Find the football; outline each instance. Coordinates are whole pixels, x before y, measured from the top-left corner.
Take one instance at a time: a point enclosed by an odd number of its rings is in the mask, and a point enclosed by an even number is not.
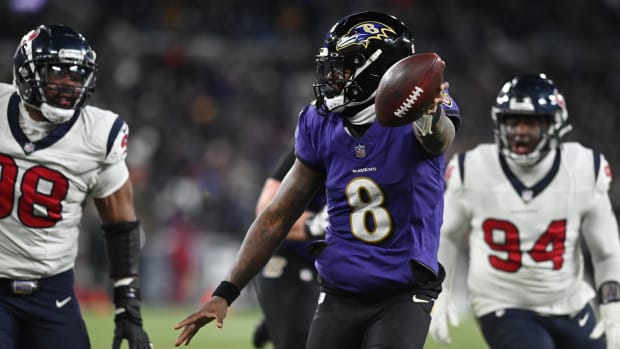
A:
[[[404,58],[397,62],[388,69],[379,82],[375,98],[375,108],[377,120],[382,126],[393,127],[409,124],[421,117],[429,108],[435,98],[440,97],[441,85],[444,81],[443,76],[445,62],[435,53],[418,53]]]

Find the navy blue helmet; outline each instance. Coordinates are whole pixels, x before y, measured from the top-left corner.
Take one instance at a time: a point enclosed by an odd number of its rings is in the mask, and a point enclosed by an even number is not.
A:
[[[495,104],[491,107],[491,113],[495,126],[495,138],[502,154],[523,165],[532,165],[538,162],[552,149],[557,148],[561,139],[571,128],[568,122],[568,115],[564,98],[552,81],[544,74],[536,75],[523,75],[515,77],[504,84],[497,96]],[[547,127],[542,132],[539,143],[529,154],[517,154],[511,151],[509,128],[505,126],[505,121],[514,116],[540,119],[544,120]]]
[[[17,92],[24,103],[42,111],[44,115],[53,122],[63,122],[77,110],[84,106],[88,98],[93,92],[95,87],[97,66],[95,52],[82,35],[70,27],[62,25],[42,25],[26,34],[22,39],[13,57],[13,65],[14,83],[17,88]],[[48,77],[53,74],[69,76],[72,81],[80,82],[77,87],[48,81]],[[51,98],[50,95],[57,96],[62,89],[71,91],[71,103],[61,103],[59,98]],[[50,94],[51,89],[55,89],[56,93]]]
[[[318,105],[322,111],[342,111],[346,108],[365,106],[373,103],[376,89],[383,74],[397,61],[414,53],[413,36],[402,21],[390,15],[377,12],[363,12],[350,15],[339,20],[330,30],[327,34],[323,44],[316,56],[317,81],[313,86]]]

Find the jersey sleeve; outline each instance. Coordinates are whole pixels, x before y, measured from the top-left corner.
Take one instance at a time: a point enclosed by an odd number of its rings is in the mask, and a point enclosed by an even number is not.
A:
[[[451,286],[458,259],[459,251],[465,248],[465,239],[469,231],[470,223],[470,219],[469,214],[466,209],[464,197],[464,185],[463,181],[464,177],[464,154],[458,154],[453,157],[448,164],[445,175],[446,185],[446,190],[444,196],[444,221],[441,228],[440,242],[438,253],[438,260],[444,266],[446,273],[445,293],[449,295],[451,291]]]
[[[127,154],[127,145],[129,133],[129,127],[119,116],[114,122],[111,128],[107,139],[106,148],[106,153],[104,163],[107,164],[112,164],[126,160]]]
[[[595,185],[596,191],[606,193],[609,191],[611,185],[612,179],[612,172],[609,164],[606,159],[604,155],[600,154],[595,154],[595,160],[596,180]]]
[[[95,198],[102,198],[110,195],[120,188],[129,178],[129,172],[125,160],[127,156],[127,146],[129,131],[128,125],[119,117],[117,117],[111,127],[107,137],[105,158],[102,165],[102,169],[98,175],[95,184],[91,190],[91,195]]]
[[[454,123],[455,129],[459,128],[461,121],[460,109],[455,101],[450,94],[449,89],[450,88],[446,88],[441,94],[442,100],[440,105],[444,110],[448,118]]]
[[[124,161],[120,161],[113,164],[105,165],[103,169],[99,174],[95,185],[91,191],[91,195],[95,198],[103,198],[112,194],[120,188],[129,178],[129,172],[127,166]]]
[[[295,156],[312,168],[318,169],[322,168],[315,148],[312,136],[312,122],[310,113],[308,113],[309,107],[308,105],[300,114],[295,132]]]
[[[597,171],[595,184],[591,202],[584,214],[581,231],[591,256],[594,269],[596,287],[606,281],[613,281],[620,282],[620,270],[617,265],[620,265],[620,235],[617,222],[608,193],[611,182],[611,171],[609,165],[604,156],[600,155],[599,160],[595,158],[595,162],[600,161],[600,167]]]
[[[294,149],[295,151],[294,139],[287,148],[285,152],[282,153],[276,164],[269,177],[277,180],[281,181],[288,172],[292,166],[295,160]]]
[[[442,237],[444,234],[447,238],[456,239],[460,239],[460,236],[467,232],[469,227],[470,213],[468,212],[465,197],[465,177],[464,170],[465,154],[456,154],[449,162],[445,172],[446,190],[444,196],[445,207],[444,210],[444,220],[442,228]]]

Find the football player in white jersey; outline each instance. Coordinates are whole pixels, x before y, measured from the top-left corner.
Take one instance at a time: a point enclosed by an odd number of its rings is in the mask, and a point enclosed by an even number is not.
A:
[[[452,159],[446,171],[447,187],[439,256],[447,271],[446,288],[436,302],[430,330],[431,336],[440,343],[450,343],[448,320],[456,319],[450,295],[457,251],[468,248],[469,268],[467,284],[470,292],[472,308],[487,344],[494,349],[573,349],[620,348],[620,245],[618,228],[608,194],[611,178],[610,166],[603,155],[578,143],[570,142],[560,143],[560,139],[569,129],[565,101],[550,79],[541,74],[517,76],[503,86],[492,109],[492,117],[495,124],[495,144],[483,144]],[[584,259],[581,248],[583,240],[593,259],[595,290],[584,280]],[[595,301],[600,310],[598,325],[591,301]]]
[[[79,225],[85,202],[89,197],[93,198],[103,223],[110,265],[110,275],[114,282],[115,325],[113,348],[119,348],[122,340],[127,339],[131,349],[151,348],[151,344],[142,326],[138,280],[141,229],[134,210],[132,187],[125,162],[128,127],[116,114],[85,104],[95,88],[96,55],[83,36],[71,28],[63,25],[42,25],[24,35],[13,57],[14,85],[0,83],[0,347],[5,349],[90,348],[90,343],[73,287],[74,277],[73,269],[77,253]]]

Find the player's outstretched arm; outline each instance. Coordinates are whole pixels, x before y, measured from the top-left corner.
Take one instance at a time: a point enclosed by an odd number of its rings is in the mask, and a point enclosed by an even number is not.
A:
[[[469,214],[465,208],[463,193],[463,185],[456,155],[449,162],[446,173],[447,188],[445,194],[444,220],[441,230],[438,258],[439,262],[445,267],[446,277],[443,285],[443,289],[434,304],[429,331],[430,336],[439,344],[448,344],[452,342],[449,331],[450,324],[454,327],[459,326],[459,319],[455,303],[451,294],[459,253],[466,250],[465,240],[470,226]]]
[[[250,227],[243,241],[235,262],[229,274],[229,279],[221,282],[213,293],[213,297],[202,307],[175,326],[175,330],[183,329],[174,346],[183,344],[188,345],[200,328],[214,320],[217,327],[222,327],[228,308],[237,297],[241,291],[262,268],[285,237],[324,180],[323,174],[314,170],[297,160],[282,182],[278,191],[273,199],[254,221]]]
[[[606,342],[608,348],[620,349],[620,240],[617,223],[607,192],[597,192],[593,197],[593,204],[585,216],[582,226],[582,232],[591,255],[597,289],[597,301],[599,305],[600,319],[590,336],[592,338],[598,338],[605,334]]]
[[[452,341],[450,334],[450,326],[455,327],[459,326],[459,317],[453,297],[452,290],[452,285],[455,275],[454,271],[457,262],[456,258],[464,245],[454,238],[462,234],[453,230],[445,232],[442,227],[442,234],[438,256],[440,263],[444,266],[446,274],[446,278],[442,287],[443,289],[435,301],[431,315],[431,321],[429,329],[429,333],[435,342],[442,344],[450,344]]]
[[[133,201],[133,189],[129,179],[122,187],[109,196],[95,200],[96,206],[102,219],[110,265],[110,275],[114,282],[113,297],[115,308],[115,328],[112,349],[119,349],[123,339],[127,340],[131,349],[149,349],[153,347],[144,329],[140,308],[139,263],[141,244],[141,229],[136,217]]]
[[[439,97],[434,100],[434,104],[425,115],[413,122],[413,126],[416,137],[422,145],[430,154],[437,155],[445,152],[455,138],[456,129],[454,124],[447,116],[444,110],[441,106],[442,98]],[[443,83],[442,89],[448,88],[448,83]]]
[[[274,197],[281,184],[280,180],[273,178],[267,178],[265,182],[257,203],[256,210],[256,214],[257,216],[264,210]],[[314,212],[310,211],[305,211],[293,225],[287,236],[287,239],[292,240],[307,240],[306,229],[306,222],[314,216]]]

